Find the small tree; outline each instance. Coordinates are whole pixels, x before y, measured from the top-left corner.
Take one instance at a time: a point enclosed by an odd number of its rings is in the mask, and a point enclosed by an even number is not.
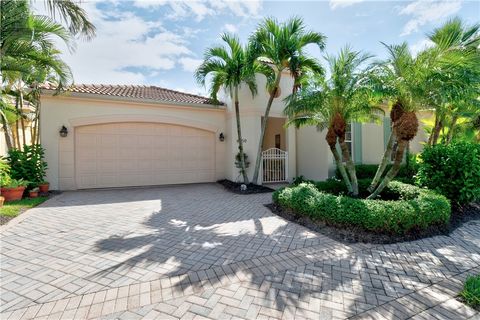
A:
[[[336,165],[350,193],[358,197],[358,184],[354,164],[349,150],[345,140],[346,126],[353,121],[375,120],[379,114],[383,113],[383,110],[376,106],[379,100],[370,84],[368,71],[360,68],[371,56],[357,51],[353,51],[347,46],[341,50],[337,56],[327,56],[328,65],[331,76],[327,81],[320,80],[317,87],[301,89],[296,95],[291,95],[287,100],[287,105],[284,112],[289,116],[288,125],[299,127],[307,125],[315,125],[321,130],[327,129],[326,140],[334,157]],[[337,149],[338,142],[342,153],[342,158]],[[341,158],[346,162],[346,171]]]

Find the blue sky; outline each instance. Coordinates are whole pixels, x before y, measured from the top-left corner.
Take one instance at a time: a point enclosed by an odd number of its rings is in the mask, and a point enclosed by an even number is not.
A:
[[[244,42],[264,16],[271,16],[283,21],[293,15],[301,16],[308,28],[327,35],[327,46],[325,52],[319,52],[318,48],[312,47],[308,49],[309,53],[322,60],[325,53],[333,54],[346,44],[373,54],[378,58],[384,57],[385,51],[380,42],[393,43],[408,42],[414,52],[428,45],[425,34],[446,20],[455,16],[463,18],[469,25],[480,21],[480,1],[463,1],[459,0],[441,1],[432,0],[398,1],[335,0],[327,1],[195,1],[139,0],[133,1],[111,0],[107,1],[83,1],[83,5],[97,27],[97,37],[91,42],[78,41],[75,53],[66,52],[63,57],[72,68],[76,83],[131,84],[155,85],[187,92],[206,94],[206,89],[196,84],[193,77],[193,72],[200,62],[206,48],[221,43],[218,36],[223,32],[236,32]]]

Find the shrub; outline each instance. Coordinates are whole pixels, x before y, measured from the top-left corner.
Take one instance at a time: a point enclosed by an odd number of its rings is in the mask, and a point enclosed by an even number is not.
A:
[[[313,219],[318,219],[332,225],[341,226],[358,226],[370,232],[401,235],[427,229],[431,225],[445,226],[449,223],[451,210],[449,201],[443,196],[428,190],[396,181],[390,182],[389,191],[392,195],[396,193],[396,197],[400,199],[395,201],[357,199],[346,196],[330,194],[319,190],[317,186],[335,189],[335,182],[327,181],[316,185],[309,183],[302,183],[298,185],[278,190],[273,194],[273,201],[284,208],[291,209],[296,213],[306,215]]]
[[[461,293],[460,291],[460,296],[462,297],[466,304],[472,307],[472,308],[479,309],[480,307],[480,273],[479,275],[473,276],[469,276],[466,281],[463,289]]]
[[[24,150],[13,149],[9,151],[7,159],[11,168],[10,173],[11,178],[18,180],[22,179],[30,182],[29,188],[34,187],[39,183],[43,181],[46,174],[47,164],[44,160],[44,149],[39,145],[33,145],[31,146],[24,146]]]
[[[409,164],[403,164],[395,178],[397,180],[407,183],[413,183],[414,176],[416,175],[418,168],[415,155],[410,156]],[[357,179],[373,179],[375,175],[379,165],[373,164],[359,164],[355,166],[356,171]],[[334,175],[340,180],[341,176],[337,168]],[[384,174],[390,169],[392,165],[388,164],[384,173]]]
[[[480,200],[480,145],[469,143],[462,142],[449,145],[438,145],[431,147],[426,147],[421,154],[421,161],[419,170],[416,179],[417,184],[436,191],[459,204],[466,204],[470,202]]]
[[[7,185],[10,181],[11,180],[10,175],[10,167],[7,162],[7,161],[1,158],[0,159],[0,186]]]

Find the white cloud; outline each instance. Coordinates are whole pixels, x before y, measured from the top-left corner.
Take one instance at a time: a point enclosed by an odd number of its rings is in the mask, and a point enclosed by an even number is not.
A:
[[[449,0],[445,1],[429,0],[418,0],[411,3],[400,9],[399,15],[408,15],[413,17],[405,24],[401,37],[418,31],[420,27],[428,23],[434,22],[454,14],[460,10],[462,5],[461,0]]]
[[[202,62],[202,60],[200,59],[196,59],[187,57],[183,57],[179,59],[179,63],[183,66],[182,67],[185,71],[194,72]]]
[[[330,8],[333,10],[337,9],[338,8],[342,8],[350,6],[364,1],[365,0],[330,0],[329,3]]]
[[[434,44],[431,40],[427,39],[423,39],[409,46],[410,48],[411,53],[414,55],[416,55],[421,51],[425,49],[430,48],[434,46]]]
[[[202,21],[205,17],[218,15],[226,13],[230,13],[242,17],[248,17],[257,16],[262,6],[261,0],[249,0],[245,1],[235,0],[209,0],[205,1],[193,0],[136,0],[132,3],[137,7],[142,8],[159,8],[164,6],[168,6],[172,12],[166,16],[168,19],[179,20],[193,17],[198,21]]]
[[[225,24],[223,28],[228,32],[231,33],[236,33],[238,30],[237,26],[236,26],[232,24],[227,24],[229,23]]]
[[[90,42],[78,42],[76,51],[72,54],[64,53],[63,58],[72,69],[75,82],[80,83],[138,84],[146,83],[148,78],[162,70],[170,70],[176,67],[176,62],[179,57],[189,56],[193,53],[188,47],[189,43],[182,36],[164,28],[160,22],[146,21],[130,12],[110,11],[101,11],[91,2],[85,2],[84,6],[97,29],[97,36]]]

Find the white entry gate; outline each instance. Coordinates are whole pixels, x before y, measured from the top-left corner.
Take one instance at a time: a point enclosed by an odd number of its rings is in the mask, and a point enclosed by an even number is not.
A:
[[[283,182],[288,180],[288,154],[287,152],[277,148],[272,148],[262,152],[262,161],[263,179],[263,183]]]

